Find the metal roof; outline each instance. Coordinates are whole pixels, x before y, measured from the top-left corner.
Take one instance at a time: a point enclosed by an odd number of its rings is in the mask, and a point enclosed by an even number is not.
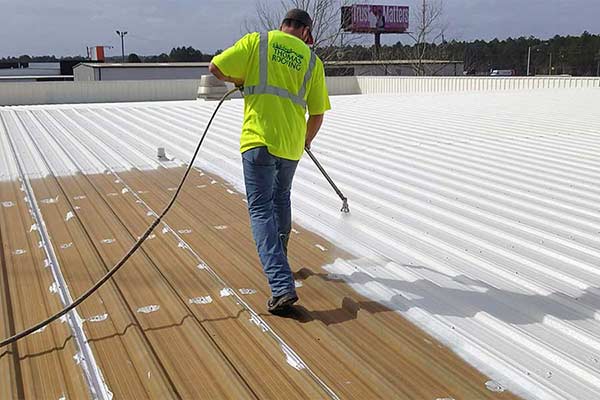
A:
[[[0,349],[0,398],[265,398],[438,398],[517,399],[512,393],[490,391],[499,385],[468,365],[440,343],[390,309],[359,294],[326,269],[342,260],[357,262],[361,259],[299,225],[295,225],[289,253],[301,302],[287,318],[273,317],[264,311],[269,292],[251,237],[245,200],[224,178],[196,168],[191,174],[174,209],[132,259],[104,287],[65,318],[39,330],[14,345]],[[197,138],[195,131],[216,103],[186,102],[151,105],[147,103],[14,107],[0,108],[0,298],[1,302],[0,338],[5,338],[43,319],[89,288],[118,261],[164,205],[183,174],[182,160],[163,161],[156,158],[156,144],[166,146],[170,155],[173,145],[191,146]],[[225,106],[239,119],[240,102],[232,101]],[[191,115],[202,115],[193,130],[188,129]],[[206,149],[202,156],[210,159],[212,149]],[[216,121],[216,135],[225,120]]]
[[[295,220],[362,258],[355,260],[339,260],[328,267],[331,273],[348,281],[357,291],[401,313],[450,346],[457,353],[508,388],[529,398],[594,398],[600,396],[600,371],[598,365],[600,326],[597,309],[600,304],[600,225],[598,173],[600,169],[600,115],[595,111],[600,101],[600,90],[553,90],[435,94],[336,96],[313,150],[350,200],[351,217],[339,215],[339,200],[308,159],[301,162],[294,184],[293,199]],[[243,189],[237,145],[242,112],[242,102],[229,102],[206,144],[201,165]],[[176,141],[162,141],[168,152],[185,161],[192,149],[178,140],[195,135],[213,104],[181,103],[170,110],[164,107],[146,111],[166,119],[158,124],[172,131]]]
[[[533,91],[337,96],[312,149],[350,200],[351,215],[339,214],[340,201],[308,159],[301,162],[293,185],[294,221],[340,248],[329,260],[320,278],[328,282],[345,281],[360,294],[410,319],[494,380],[488,382],[489,393],[506,388],[528,399],[591,399],[600,397],[600,256],[600,180],[600,116],[597,112],[600,95],[599,89],[545,89]],[[48,124],[55,133],[70,132],[90,147],[86,152],[74,141],[69,146],[72,157],[88,168],[85,174],[106,173],[104,163],[117,171],[127,171],[132,165],[144,170],[153,169],[156,147],[165,147],[168,156],[186,162],[215,103],[199,101],[186,102],[12,107],[0,109],[4,118],[14,112],[56,120]],[[239,190],[243,190],[238,144],[243,108],[241,100],[227,101],[203,147],[197,167],[223,178]],[[48,150],[55,172],[71,177],[77,170],[57,152]],[[33,176],[44,176],[40,161],[25,151],[21,154]],[[14,179],[14,168],[7,165],[1,179]],[[365,304],[357,315],[377,313]],[[101,162],[89,163],[92,154]],[[380,333],[372,336],[373,343],[380,339]],[[327,293],[331,286],[320,287]]]

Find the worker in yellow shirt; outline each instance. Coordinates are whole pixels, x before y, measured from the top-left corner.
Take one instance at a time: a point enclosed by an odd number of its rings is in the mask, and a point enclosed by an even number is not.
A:
[[[299,9],[293,9],[287,13],[279,29],[265,33],[250,33],[212,60],[209,71],[220,79],[244,87],[244,117],[240,145],[251,226],[259,257],[271,289],[271,297],[266,305],[271,313],[283,312],[298,300],[292,272],[287,259],[287,248],[291,227],[291,211],[290,192],[295,171],[305,146],[309,148],[321,126],[324,114],[330,107],[325,80],[323,63],[308,46],[313,44],[312,21],[308,13]]]

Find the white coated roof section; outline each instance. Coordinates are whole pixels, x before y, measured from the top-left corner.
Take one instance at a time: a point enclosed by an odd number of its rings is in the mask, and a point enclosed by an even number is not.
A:
[[[527,92],[428,94],[335,97],[313,151],[349,199],[351,215],[340,214],[341,202],[307,157],[300,163],[293,190],[294,219],[354,253],[358,259],[337,261],[325,269],[349,282],[358,291],[398,311],[452,347],[459,354],[503,386],[529,399],[600,399],[600,199],[600,89],[552,89]],[[61,140],[72,156],[90,160],[80,142],[84,141],[97,155],[118,168],[156,168],[156,147],[165,147],[168,156],[187,161],[216,103],[194,101],[182,102],[0,108],[0,115],[10,131],[29,130],[43,143],[46,129]],[[243,189],[238,143],[243,105],[239,100],[226,102],[201,151],[199,166],[211,170]],[[57,169],[68,174],[71,167],[57,146],[50,149]],[[44,167],[32,159],[27,171],[36,177],[46,175]],[[29,160],[28,141],[19,144],[24,160]],[[100,164],[88,166],[88,172],[102,172]],[[11,171],[1,171],[2,178],[14,175]]]

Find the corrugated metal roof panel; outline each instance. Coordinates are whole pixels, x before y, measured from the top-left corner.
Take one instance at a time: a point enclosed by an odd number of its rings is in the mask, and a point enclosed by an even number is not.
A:
[[[506,387],[529,398],[585,399],[600,397],[600,313],[600,213],[599,204],[600,136],[600,90],[553,89],[533,92],[465,93],[335,97],[313,151],[350,200],[351,215],[339,214],[340,201],[308,159],[301,161],[294,184],[293,202],[296,221],[361,257],[355,260],[337,259],[325,269],[346,281],[359,292],[394,309],[443,341],[468,361]],[[197,101],[150,104],[77,106],[67,110],[63,107],[13,108],[39,114],[55,122],[57,130],[78,126],[78,137],[116,169],[153,168],[156,147],[166,147],[167,155],[186,162],[216,103]],[[198,165],[223,177],[243,190],[238,145],[243,103],[235,100],[226,103],[202,149]]]
[[[395,309],[436,335],[472,363],[512,388],[538,398],[593,398],[599,395],[598,353],[600,349],[598,317],[600,270],[598,186],[600,116],[595,112],[600,96],[598,90],[552,90],[536,92],[468,93],[441,95],[369,96],[337,97],[313,149],[350,200],[351,216],[340,216],[338,199],[308,160],[302,161],[294,185],[294,202],[296,219],[354,253],[360,248],[367,262],[332,264],[331,271],[347,279],[357,290]],[[146,139],[150,149],[161,142],[172,155],[184,160],[189,156],[190,133],[199,130],[211,107],[210,103],[182,103],[177,106],[118,111],[136,124],[151,124],[165,133],[161,140]],[[231,103],[218,120],[202,154],[201,165],[229,178],[242,188],[237,143],[241,117],[241,103]]]

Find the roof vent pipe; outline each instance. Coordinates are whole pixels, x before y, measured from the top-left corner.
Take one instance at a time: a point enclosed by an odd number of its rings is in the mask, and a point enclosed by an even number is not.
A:
[[[170,161],[167,157],[166,155],[165,148],[163,147],[158,147],[157,150],[157,158],[161,161]]]
[[[213,75],[202,75],[200,79],[200,85],[198,89],[197,96],[198,99],[211,100],[220,100],[224,94],[228,91],[228,89],[225,83],[219,80]]]

